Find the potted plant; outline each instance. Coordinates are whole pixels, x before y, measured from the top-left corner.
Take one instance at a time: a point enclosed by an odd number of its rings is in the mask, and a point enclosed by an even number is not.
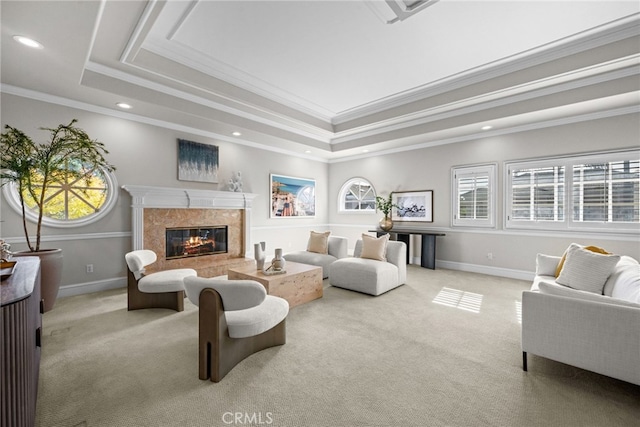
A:
[[[116,169],[106,161],[104,155],[108,153],[103,143],[91,139],[85,131],[74,125],[78,121],[74,118],[68,125],[61,124],[55,128],[40,128],[50,133],[50,139],[45,143],[37,144],[23,132],[6,124],[0,139],[0,178],[2,185],[12,182],[16,184],[22,212],[22,224],[28,250],[13,254],[19,256],[37,256],[41,258],[42,295],[45,300],[45,312],[54,306],[61,280],[62,256],[61,249],[41,249],[42,222],[50,186],[54,183],[67,182],[66,179],[91,181],[93,168],[97,167],[110,171]],[[38,214],[37,218],[34,244],[30,236],[26,213],[29,208],[36,210]],[[78,167],[69,167],[69,160],[73,160]]]
[[[391,192],[387,198],[376,196],[376,208],[384,214],[384,218],[381,219],[379,224],[381,229],[385,231],[392,230],[393,224],[391,217],[391,209],[398,206],[392,202],[392,194]]]

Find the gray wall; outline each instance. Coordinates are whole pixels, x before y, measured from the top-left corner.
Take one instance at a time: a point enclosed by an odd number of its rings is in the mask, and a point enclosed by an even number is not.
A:
[[[344,182],[355,175],[365,178],[373,184],[377,192],[386,195],[391,191],[434,190],[434,222],[421,224],[426,228],[446,233],[445,237],[437,237],[437,259],[440,266],[492,274],[526,278],[535,268],[535,253],[561,254],[571,242],[597,245],[614,252],[640,258],[640,247],[638,237],[577,232],[528,232],[503,229],[503,177],[505,161],[565,155],[626,148],[637,148],[640,140],[640,122],[638,114],[632,114],[523,132],[483,137],[470,141],[331,164],[329,188],[331,194],[337,194]],[[452,208],[451,203],[451,169],[455,166],[479,164],[494,163],[498,166],[498,203],[497,228],[491,230],[473,229],[467,230],[451,227]],[[337,212],[337,198],[331,198],[329,208],[332,229],[353,239],[365,232],[380,218],[381,214],[341,214]],[[414,260],[419,254],[419,244],[412,237],[412,256]],[[486,258],[490,251],[494,259]]]
[[[76,118],[79,125],[92,137],[105,143],[109,151],[108,160],[117,167],[115,174],[119,185],[146,185],[164,187],[225,190],[225,184],[234,171],[242,171],[245,192],[259,194],[254,200],[252,216],[252,242],[267,241],[267,256],[272,255],[276,247],[282,247],[285,251],[305,247],[309,230],[327,230],[328,216],[326,208],[328,163],[277,153],[114,117],[4,94],[1,101],[2,125],[9,124],[25,132],[37,142],[46,142],[47,133],[40,131],[39,127],[53,127]],[[125,285],[126,268],[123,255],[131,248],[131,197],[125,190],[120,190],[118,203],[113,211],[103,219],[86,227],[67,229],[45,227],[43,233],[46,239],[43,247],[62,247],[64,254],[64,265],[61,296]],[[319,210],[315,218],[270,219],[270,173],[274,173],[315,179]],[[218,145],[220,158],[219,184],[177,181],[177,138]],[[0,197],[0,235],[11,242],[13,250],[25,250],[21,217]],[[94,264],[94,273],[86,274],[86,264]]]
[[[358,176],[366,178],[385,196],[389,191],[434,189],[434,222],[424,226],[446,233],[446,237],[438,237],[438,267],[451,268],[524,278],[535,269],[535,253],[561,254],[570,242],[596,244],[614,252],[640,258],[640,250],[637,236],[631,237],[595,234],[514,232],[502,230],[502,177],[504,161],[638,146],[640,122],[638,115],[629,115],[498,136],[483,136],[476,140],[404,152],[329,163],[292,156],[124,119],[4,94],[1,101],[2,125],[9,124],[23,130],[38,142],[47,136],[37,129],[42,126],[52,127],[76,117],[90,136],[104,142],[110,152],[109,159],[117,168],[116,175],[119,184],[208,189],[224,189],[224,183],[234,171],[242,171],[245,192],[256,193],[252,217],[251,242],[267,241],[267,257],[279,246],[286,252],[305,248],[309,230],[331,230],[333,234],[349,237],[351,249],[360,235],[376,225],[380,217],[378,213],[356,214],[341,214],[337,212],[339,190],[348,179]],[[124,253],[131,248],[130,195],[121,189],[117,206],[107,217],[89,226],[70,229],[45,228],[45,247],[61,247],[64,252],[64,269],[61,296],[121,286],[125,285]],[[498,227],[494,230],[460,230],[451,228],[450,176],[452,166],[494,162],[498,165]],[[269,218],[270,200],[269,173],[274,173],[316,179],[316,218]],[[178,138],[219,145],[221,185],[178,181],[176,166]],[[14,250],[24,249],[20,218],[0,197],[0,236],[10,240]],[[85,273],[85,264],[94,264],[94,274]],[[493,260],[486,259],[487,252],[493,252]],[[410,254],[414,258],[420,255],[417,249]]]

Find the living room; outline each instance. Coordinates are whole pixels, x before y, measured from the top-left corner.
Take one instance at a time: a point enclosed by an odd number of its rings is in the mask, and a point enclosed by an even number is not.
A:
[[[612,2],[625,10],[609,24],[586,33],[578,41],[588,46],[501,78],[503,89],[530,84],[529,95],[544,78],[574,76],[567,85],[560,78],[535,97],[520,99],[515,92],[505,105],[491,105],[489,97],[476,109],[457,106],[450,117],[443,111],[427,112],[436,106],[422,105],[427,119],[404,136],[391,128],[333,144],[333,148],[299,131],[286,142],[291,132],[284,125],[275,132],[253,115],[253,120],[211,108],[213,100],[202,101],[199,110],[177,97],[165,101],[154,85],[132,87],[119,80],[108,93],[101,85],[110,78],[89,59],[91,50],[103,48],[104,34],[111,32],[123,49],[147,6],[147,2],[122,2],[136,14],[118,15],[113,2],[25,2],[2,2],[2,124],[19,128],[40,142],[47,136],[39,127],[52,127],[75,120],[90,136],[106,144],[109,162],[116,166],[116,197],[113,208],[98,221],[72,228],[44,227],[43,246],[63,248],[64,264],[57,306],[43,317],[46,331],[48,318],[63,310],[64,317],[89,318],[92,308],[72,304],[73,298],[88,298],[106,291],[104,303],[121,303],[128,270],[123,256],[133,248],[132,196],[121,186],[142,186],[226,192],[233,174],[241,171],[243,192],[253,195],[250,212],[250,236],[246,236],[245,255],[252,258],[253,244],[265,241],[269,258],[277,247],[289,252],[306,248],[310,231],[326,231],[348,238],[350,252],[361,235],[376,227],[382,215],[374,209],[357,212],[341,209],[343,185],[355,178],[366,180],[381,197],[394,192],[432,190],[432,222],[409,225],[446,235],[437,238],[436,270],[420,269],[419,236],[411,237],[410,254],[413,285],[432,283],[424,291],[432,301],[433,285],[465,281],[505,286],[505,295],[512,297],[528,287],[535,274],[537,253],[562,255],[572,242],[605,248],[609,252],[640,259],[637,222],[628,229],[517,227],[508,219],[508,166],[525,162],[627,153],[636,160],[640,138],[640,108],[638,100],[638,5],[634,2]],[[454,169],[491,165],[495,173],[493,223],[489,226],[455,226]],[[270,181],[272,173],[315,181],[315,215],[311,217],[273,217]],[[178,143],[179,138],[217,147],[219,155],[218,183],[178,180]],[[29,53],[13,45],[13,35],[28,30],[16,27],[27,15],[45,31],[47,16],[55,17],[62,40],[71,38],[64,28],[75,28],[87,38],[51,54],[45,37],[40,40],[46,48]],[[21,215],[8,204],[2,192],[0,235],[15,250],[25,250]],[[262,412],[264,425],[321,425],[300,417],[296,424],[281,413],[267,419],[270,407],[244,400],[242,405],[229,404],[225,411],[248,413]],[[324,297],[322,304],[332,303],[348,311],[348,304],[358,304],[357,315],[391,308],[377,301],[368,308],[346,291]],[[589,375],[589,387],[615,388],[618,397],[637,394],[639,389]],[[54,69],[56,78],[76,89],[51,91],[33,75],[43,69]],[[499,92],[492,81],[471,84],[467,88],[477,95]],[[293,326],[286,345],[297,349],[294,358],[303,356],[303,350],[292,344],[305,335]],[[169,312],[137,320],[168,326],[173,316]],[[303,328],[314,329],[301,315],[314,310],[311,304],[292,309]],[[83,402],[66,407],[68,424],[58,418],[54,425],[79,425],[73,414]],[[392,353],[411,366],[425,361],[409,350],[405,355]],[[396,425],[430,425],[429,421],[402,418],[398,409]],[[117,319],[105,314],[118,327],[135,329],[135,318]],[[508,425],[508,418],[493,421],[488,414],[478,425]],[[195,342],[177,339],[191,360]],[[571,389],[571,385],[554,385],[545,374],[547,391]],[[42,61],[42,54],[55,57],[32,67],[21,67],[18,62]],[[517,321],[506,334],[518,347]],[[627,402],[623,409],[628,417],[639,412],[638,406]],[[124,100],[134,105],[131,110],[119,110],[114,104]],[[339,409],[323,425],[339,425]],[[566,372],[567,368],[545,365],[546,373]],[[263,368],[278,354],[271,353],[259,359]],[[305,365],[298,374],[322,377]],[[470,418],[451,419],[451,425],[468,425]],[[470,320],[456,312],[450,319],[465,324]],[[570,372],[568,382],[577,375],[579,384],[589,374]],[[339,364],[320,361],[325,368],[339,369]],[[131,425],[145,425],[143,412]],[[92,299],[91,306],[101,313],[99,300]],[[420,15],[436,9],[443,1],[426,8]],[[218,417],[207,425],[225,425]],[[373,377],[363,387],[376,388]],[[384,329],[381,324],[370,319],[366,323]],[[64,326],[51,328],[64,336]],[[53,361],[64,357],[64,352],[51,356]],[[242,387],[226,390],[241,395]],[[358,352],[365,351],[367,341],[362,341]],[[362,419],[361,425],[371,425],[372,419]],[[468,288],[484,294],[479,285]],[[357,365],[347,376],[360,373]],[[356,315],[346,315],[349,321],[357,321]],[[246,367],[248,379],[255,367]],[[303,393],[300,383],[291,389]],[[109,367],[118,378],[117,365]],[[85,425],[111,425],[97,421]],[[518,352],[511,363],[520,363]],[[613,426],[620,420],[606,418]],[[124,397],[108,396],[112,402]],[[192,325],[192,316],[182,323]],[[199,387],[216,387],[204,382]],[[89,102],[91,94],[99,101]],[[315,345],[309,351],[322,351]]]

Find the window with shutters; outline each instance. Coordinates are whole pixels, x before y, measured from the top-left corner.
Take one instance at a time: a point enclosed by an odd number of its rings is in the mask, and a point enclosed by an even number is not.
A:
[[[640,151],[633,150],[614,153],[607,153],[543,160],[513,163],[507,164],[505,168],[506,175],[505,180],[507,198],[506,207],[506,226],[514,228],[565,229],[581,229],[631,231],[639,231],[640,187]]]
[[[452,168],[452,191],[453,210],[452,226],[485,227],[495,227],[496,205],[495,188],[496,164],[456,167]]]

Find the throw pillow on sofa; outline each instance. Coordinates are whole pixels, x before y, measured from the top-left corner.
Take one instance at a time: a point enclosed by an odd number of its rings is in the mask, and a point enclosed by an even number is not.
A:
[[[633,258],[629,256],[621,256],[620,260],[616,266],[605,284],[603,294],[615,298],[635,302],[640,304],[640,264]]]
[[[573,244],[567,249],[565,262],[556,281],[558,283],[576,289],[602,294],[605,283],[620,259],[619,255],[606,255],[593,252],[585,249],[577,244]]]
[[[328,254],[328,238],[330,234],[330,231],[319,233],[321,232],[317,232],[311,231],[310,236],[308,242],[307,251],[317,253],[324,254]]]
[[[591,246],[582,246],[575,243],[572,243],[572,245],[577,245],[582,247],[586,250],[588,250],[595,253],[605,254],[609,254],[610,253],[600,247],[589,245]],[[563,266],[566,259],[566,257],[567,251],[566,250],[557,266],[555,272],[555,277],[558,277],[561,271]]]
[[[554,274],[559,263],[560,257],[556,256],[538,253],[536,257],[536,275],[551,276],[558,277]]]
[[[387,261],[386,254],[387,243],[389,240],[389,234],[386,234],[377,238],[368,235],[363,233],[362,236],[362,250],[359,258],[365,258],[383,261]]]

